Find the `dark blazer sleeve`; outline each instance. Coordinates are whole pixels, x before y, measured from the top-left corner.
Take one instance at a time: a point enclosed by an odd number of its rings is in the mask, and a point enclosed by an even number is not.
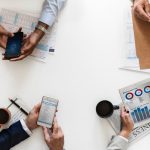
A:
[[[20,121],[17,122],[12,125],[7,129],[6,129],[1,132],[0,133],[0,150],[8,150],[12,147],[16,145],[22,141],[28,138],[29,136],[24,130],[22,126]]]

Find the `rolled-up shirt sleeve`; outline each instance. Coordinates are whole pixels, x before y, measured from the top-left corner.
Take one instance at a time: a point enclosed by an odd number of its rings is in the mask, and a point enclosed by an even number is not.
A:
[[[128,146],[128,139],[127,139],[123,137],[118,135],[119,136],[113,136],[110,142],[107,147],[107,150],[127,150]]]
[[[44,1],[43,6],[41,14],[39,20],[40,21],[50,26],[52,26],[54,23],[59,13],[62,9],[64,6],[66,0],[45,0],[45,3]]]

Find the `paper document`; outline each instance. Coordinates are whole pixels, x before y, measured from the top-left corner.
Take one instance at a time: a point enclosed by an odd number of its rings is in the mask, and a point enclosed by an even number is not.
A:
[[[150,58],[149,60],[150,56],[150,23],[146,21],[144,21],[141,19],[139,19],[132,11],[132,16],[134,32],[135,41],[136,49],[136,54],[139,59],[140,68],[143,69],[149,69],[150,67]]]
[[[150,79],[149,79],[142,81],[132,85],[126,87],[119,90],[122,100],[125,105],[129,110],[130,111],[130,115],[134,123],[134,127],[137,127],[149,122],[150,122]]]
[[[136,57],[135,41],[134,35],[133,26],[132,18],[131,9],[130,9],[127,14],[126,21],[126,39],[127,41],[125,49],[122,52],[123,56],[121,65],[120,69],[123,69],[128,70],[141,72],[150,73],[150,69],[142,69],[141,71],[139,64],[139,60],[137,56]]]
[[[12,124],[20,120],[21,119],[25,119],[26,117],[26,115],[21,111],[20,110],[20,109],[15,106],[15,105],[10,102],[9,108],[8,108],[11,113],[11,118],[9,122],[1,128],[0,127],[0,131],[6,128],[7,128]],[[25,104],[26,103],[21,100],[23,99],[17,98],[17,100],[15,102],[20,106],[27,112],[29,113],[31,109]],[[16,98],[13,98],[14,101]]]
[[[139,140],[143,137],[150,133],[150,122],[147,123],[141,126],[134,128],[132,132],[129,137],[129,143],[133,143]],[[114,130],[116,134],[120,134],[119,133],[121,129],[121,121],[120,114],[120,110],[115,110],[112,116],[107,119],[107,120],[111,126]]]
[[[21,27],[23,28],[23,32],[28,35],[33,32],[36,26],[38,21],[38,17],[34,17],[30,15],[25,14],[5,9],[2,9],[0,13],[0,24],[4,26],[8,31],[15,32]],[[56,30],[56,26],[54,25],[53,27],[49,29],[45,35],[36,47],[32,54],[30,55],[33,57],[44,62],[46,61],[46,59],[48,52],[54,51],[55,47],[54,48],[55,42],[55,38],[56,38],[55,34]]]

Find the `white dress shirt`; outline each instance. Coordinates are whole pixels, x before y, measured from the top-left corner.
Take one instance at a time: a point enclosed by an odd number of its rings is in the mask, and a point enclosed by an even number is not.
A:
[[[20,122],[25,132],[26,132],[30,137],[32,133],[27,126],[23,118],[21,121],[20,119]]]
[[[126,139],[126,138],[119,135],[117,136],[113,136],[107,147],[107,150],[127,150],[128,146],[128,139]]]
[[[63,7],[65,3],[66,0],[45,0],[45,3],[44,1],[43,6],[41,14],[39,21],[40,21],[50,26],[52,26],[54,23],[59,13]]]

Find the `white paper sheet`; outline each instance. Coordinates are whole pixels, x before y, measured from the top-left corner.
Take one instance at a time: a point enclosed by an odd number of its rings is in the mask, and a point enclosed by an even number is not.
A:
[[[38,21],[38,17],[35,17],[35,13],[34,16],[28,15],[27,13],[25,14],[5,9],[2,9],[0,13],[0,24],[1,24],[8,30],[12,32],[16,32],[19,28],[20,27],[22,27],[23,32],[28,35],[32,32],[33,32],[36,26]],[[51,28],[50,28],[42,39],[36,47],[35,49],[31,55],[32,57],[37,59],[38,60],[45,62],[49,51],[54,50],[55,48],[54,44],[55,46],[56,30],[56,24]]]

